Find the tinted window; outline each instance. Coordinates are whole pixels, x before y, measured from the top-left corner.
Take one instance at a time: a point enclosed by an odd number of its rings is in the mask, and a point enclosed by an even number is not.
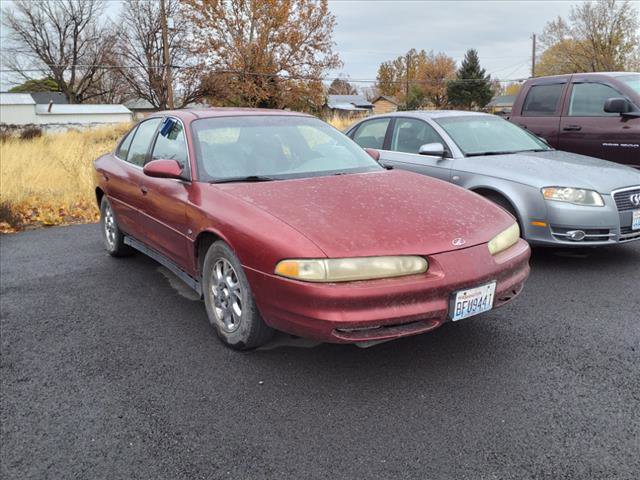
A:
[[[182,123],[171,118],[166,118],[163,122],[155,143],[152,154],[152,159],[171,159],[176,160],[185,167],[188,165],[187,147]]]
[[[378,171],[383,168],[348,137],[318,119],[301,116],[285,115],[251,116],[208,118],[197,120],[191,123],[200,181],[221,181],[238,177],[254,176],[264,176],[277,179],[309,177],[339,173],[352,173]]]
[[[553,116],[556,112],[565,84],[554,84],[550,85],[538,85],[531,87],[528,93],[523,106],[523,115],[528,116]]]
[[[353,137],[354,141],[364,148],[382,149],[383,147],[385,136],[390,119],[388,118],[372,120],[365,122],[358,127]]]
[[[154,118],[143,122],[139,125],[130,146],[126,160],[129,162],[139,166],[143,166],[145,158],[158,125],[162,120],[159,118]]]
[[[401,152],[417,154],[420,147],[425,144],[438,142],[444,144],[441,138],[437,133],[430,125],[423,121],[414,119],[396,119],[391,145],[391,150]]]
[[[126,159],[133,138],[136,130],[135,128],[131,130],[120,144],[116,152],[116,156],[121,159]]]
[[[568,114],[570,116],[618,116],[618,113],[608,113],[604,111],[604,103],[608,98],[617,97],[624,97],[620,92],[606,85],[597,83],[584,83],[582,84],[573,84]]]

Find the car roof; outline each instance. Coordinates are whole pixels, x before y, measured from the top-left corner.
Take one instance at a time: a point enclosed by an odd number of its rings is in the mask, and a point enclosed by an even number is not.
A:
[[[465,116],[494,116],[489,114],[481,112],[466,111],[460,110],[416,110],[414,111],[402,111],[381,115],[385,117],[400,117],[425,118],[437,118]]]
[[[174,116],[184,120],[193,120],[203,118],[225,117],[232,116],[270,116],[274,115],[285,116],[305,116],[310,117],[310,115],[303,113],[285,110],[273,109],[251,108],[215,107],[209,108],[197,108],[170,110],[155,112],[148,118],[160,116]]]

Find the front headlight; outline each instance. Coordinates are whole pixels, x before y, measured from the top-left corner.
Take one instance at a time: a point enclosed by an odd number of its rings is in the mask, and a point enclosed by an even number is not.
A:
[[[488,244],[489,251],[491,255],[495,255],[507,249],[517,243],[520,237],[520,229],[517,223],[515,223],[508,228],[494,237]]]
[[[590,190],[567,187],[546,187],[541,190],[543,195],[546,200],[565,202],[578,205],[589,206],[604,206],[604,202],[602,197],[598,192]]]
[[[289,259],[280,261],[274,271],[278,275],[299,280],[313,282],[341,282],[378,279],[423,273],[428,270],[428,261],[420,256],[384,256],[382,257],[367,257],[332,259]]]

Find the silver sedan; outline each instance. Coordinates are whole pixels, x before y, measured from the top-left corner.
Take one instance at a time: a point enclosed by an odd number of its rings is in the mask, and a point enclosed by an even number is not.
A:
[[[536,136],[496,116],[482,113],[455,111],[416,111],[395,113],[365,118],[350,128],[347,134],[364,148],[377,150],[382,164],[439,178],[476,192],[497,203],[514,215],[519,223],[523,237],[534,245],[597,246],[640,240],[640,171],[623,165],[580,155],[554,150]]]

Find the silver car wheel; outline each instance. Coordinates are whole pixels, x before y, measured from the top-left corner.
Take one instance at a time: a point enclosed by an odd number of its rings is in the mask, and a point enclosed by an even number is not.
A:
[[[211,278],[210,297],[217,323],[226,332],[231,333],[239,328],[242,317],[242,288],[235,271],[232,265],[225,258],[219,258],[215,262]]]
[[[110,205],[107,204],[104,211],[104,230],[106,241],[110,249],[114,248],[116,244],[116,237],[117,229],[114,216],[112,211]]]

